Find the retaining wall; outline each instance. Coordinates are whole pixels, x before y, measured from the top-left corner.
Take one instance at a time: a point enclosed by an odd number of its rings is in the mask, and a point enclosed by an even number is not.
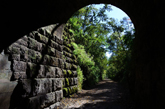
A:
[[[74,59],[76,59],[72,52],[74,49],[65,44],[63,46],[63,37],[62,39],[64,25],[62,26],[54,25],[44,27],[30,33],[24,36],[11,45],[0,54],[0,102],[1,100],[0,107],[3,107],[3,109],[8,109],[8,108],[12,109],[16,108],[21,109],[39,109],[44,108],[49,109],[53,109],[59,106],[60,102],[63,97],[63,92],[67,96],[76,92],[77,90],[77,75],[76,71],[77,67]],[[69,92],[65,93],[65,89],[69,89]]]

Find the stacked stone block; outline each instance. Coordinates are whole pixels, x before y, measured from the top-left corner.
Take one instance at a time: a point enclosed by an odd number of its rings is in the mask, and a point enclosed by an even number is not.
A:
[[[77,83],[78,85],[77,70],[76,72],[77,68],[77,64],[76,57],[73,53],[74,48],[73,47],[71,44],[72,40],[71,42],[71,37],[68,37],[69,35],[70,36],[69,32],[66,33],[68,34],[63,34],[65,35],[67,35],[62,37],[66,37],[68,38],[66,39],[64,38],[63,51],[64,68],[63,71],[64,76],[63,87],[63,92],[64,96],[68,96],[73,94],[77,92],[78,90]],[[67,31],[66,29],[65,32]]]
[[[18,40],[3,51],[0,55],[0,89],[1,99],[5,99],[4,104],[9,104],[2,107],[6,108],[15,109],[13,108],[22,109],[53,109],[58,107],[63,96],[68,96],[76,92],[77,92],[77,66],[76,56],[73,53],[73,48],[71,45],[71,41],[69,36],[68,40],[64,40],[64,44],[62,37],[63,32],[63,28],[56,25],[52,25],[50,26],[44,27],[32,32]]]
[[[34,31],[27,35],[23,37],[14,43],[5,50],[5,54],[9,54],[9,63],[11,63],[10,67],[12,74],[11,81],[17,81],[19,86],[21,86],[22,87],[18,89],[21,93],[20,97],[17,102],[24,104],[25,105],[20,105],[10,106],[13,108],[24,108],[37,109],[44,108],[53,109],[60,105],[60,102],[63,97],[63,92],[62,87],[64,79],[63,77],[64,77],[62,70],[64,66],[63,63],[62,55],[63,47],[63,41],[59,36],[55,34],[51,34],[51,30],[48,28],[41,28],[36,31]],[[15,95],[19,95],[19,92],[18,94]]]

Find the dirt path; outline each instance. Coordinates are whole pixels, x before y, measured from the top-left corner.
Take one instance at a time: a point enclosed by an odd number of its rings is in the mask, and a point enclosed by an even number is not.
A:
[[[62,109],[134,109],[134,104],[131,99],[129,93],[129,91],[125,88],[124,88],[116,82],[112,81],[112,80],[107,79],[98,83],[95,87],[88,89],[84,89],[76,94],[72,97],[68,98],[64,98],[62,101]]]

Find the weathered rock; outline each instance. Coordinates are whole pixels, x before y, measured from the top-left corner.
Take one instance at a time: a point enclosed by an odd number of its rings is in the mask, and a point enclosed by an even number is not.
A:
[[[25,41],[26,42],[28,42],[28,38],[26,34],[25,37],[24,35],[21,39]]]
[[[36,63],[41,63],[42,55],[41,53],[36,51],[35,53],[36,57]]]
[[[66,56],[66,61],[70,63],[73,63],[73,60],[71,58],[67,57]]]
[[[47,79],[48,78],[55,78],[55,67],[47,66],[45,66],[45,71]]]
[[[42,107],[46,107],[50,105],[51,104],[55,103],[55,92],[51,92],[51,93],[46,94],[46,96],[43,104],[46,105]]]
[[[19,54],[20,52],[20,48],[19,48],[16,46],[14,46],[18,44],[13,44],[7,48],[8,49],[4,51],[7,53],[12,54]]]
[[[32,62],[35,63],[36,61],[36,52],[33,50],[29,49],[28,52],[28,62]]]
[[[56,91],[55,94],[56,94],[55,97],[56,98],[56,102],[60,102],[63,96],[63,91],[61,89],[60,91]]]
[[[59,38],[56,36],[56,42],[61,45],[63,44],[63,40]]]
[[[52,81],[52,91],[56,91],[57,90],[62,89],[63,83],[63,79],[61,78],[53,78]]]
[[[23,71],[21,72],[26,72],[27,67],[26,62],[16,61],[14,59],[13,64],[12,70],[15,72],[18,72]]]
[[[65,62],[64,64],[64,68],[67,69],[71,68],[70,67],[69,63]]]
[[[14,72],[13,75],[13,79],[15,80],[22,79],[26,79],[27,77],[26,72]]]
[[[52,38],[52,40],[56,42],[56,36],[53,35]]]
[[[28,45],[27,41],[23,40],[24,39],[20,39],[15,42],[17,43],[24,46],[28,46]]]
[[[74,78],[74,84],[77,85],[78,83],[78,78]]]
[[[44,65],[40,65],[39,68],[37,77],[40,78],[44,78],[46,74],[45,73],[45,66]]]
[[[50,46],[57,49],[58,47],[58,45],[55,41],[51,40],[50,42]]]
[[[36,30],[41,34],[45,36],[47,35],[46,30],[44,28],[40,28]]]
[[[65,51],[63,51],[63,54],[71,58],[72,56],[72,54]]]
[[[43,44],[39,42],[38,41],[36,50],[40,52],[42,52],[43,48],[42,49],[43,45]]]
[[[31,84],[33,82],[29,79],[22,79],[21,82],[18,83],[22,86],[22,91],[23,89],[22,94],[23,92],[22,97],[29,97],[31,93],[32,89]],[[21,89],[20,88],[20,90],[21,90]]]
[[[43,105],[45,99],[46,99],[45,95],[37,95],[39,96],[32,97],[31,96],[28,100],[27,106],[25,106],[26,108],[31,109],[42,109],[44,107],[44,103]]]
[[[32,78],[36,77],[38,72],[38,68],[37,65],[32,63],[28,62],[27,67],[27,76],[28,78]]]
[[[69,84],[70,86],[69,82],[69,78],[65,78],[65,84],[68,88]]]
[[[64,79],[59,78],[57,78],[55,79],[56,89],[62,89],[63,81],[62,80]]]
[[[45,55],[43,59],[43,60],[42,64],[46,65],[50,63],[50,56],[49,55]]]
[[[61,69],[57,67],[56,68],[56,78],[59,78],[63,77],[63,74]]]
[[[62,52],[63,50],[63,46],[62,45],[58,45],[58,47],[56,49]]]
[[[72,51],[69,47],[63,46],[63,49],[68,52],[72,53]]]
[[[60,64],[59,63],[58,58],[52,57],[50,55],[50,60],[49,65],[56,67]]]
[[[63,59],[58,59],[59,63],[59,65],[58,66],[63,69],[64,68],[64,64]]]
[[[33,88],[34,87],[33,93],[34,97],[35,95],[44,94],[51,92],[52,92],[52,80],[50,79],[45,78],[41,79],[36,79],[34,80],[34,84]]]
[[[51,105],[50,105],[49,109],[58,109],[60,107],[61,103],[60,102],[56,102],[58,103],[55,103]]]
[[[73,76],[76,77],[77,77],[77,71],[72,71]]]
[[[62,58],[62,52],[61,52],[57,50],[56,51],[56,55],[54,55],[58,58]]]
[[[72,63],[71,67],[73,70],[77,70],[77,66],[73,64]]]
[[[35,39],[35,35],[39,32],[36,31],[34,31],[30,33],[29,32],[28,37],[34,38],[32,39]]]
[[[57,55],[56,54],[56,50],[53,48],[49,46],[48,46],[47,50],[47,54],[53,56]]]
[[[69,80],[70,85],[73,86],[74,84],[74,80],[75,79],[71,78]]]
[[[67,77],[67,71],[63,69],[63,71],[62,69],[64,77]]]
[[[39,33],[36,34],[36,39],[41,42],[45,44],[49,43],[48,42],[48,38],[43,35]]]
[[[69,77],[73,76],[71,71],[69,70],[67,70],[67,74]]]
[[[39,43],[35,40],[29,37],[28,38],[28,47],[31,49],[36,50],[38,45],[36,44]]]

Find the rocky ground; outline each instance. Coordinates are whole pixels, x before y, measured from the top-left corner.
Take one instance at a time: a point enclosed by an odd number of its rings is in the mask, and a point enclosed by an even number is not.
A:
[[[63,98],[61,107],[59,108],[62,109],[133,109],[135,108],[134,103],[131,99],[130,95],[129,94],[129,90],[118,83],[108,79],[107,79],[100,82],[95,86],[88,89],[84,89],[80,91],[76,94],[69,98]]]

